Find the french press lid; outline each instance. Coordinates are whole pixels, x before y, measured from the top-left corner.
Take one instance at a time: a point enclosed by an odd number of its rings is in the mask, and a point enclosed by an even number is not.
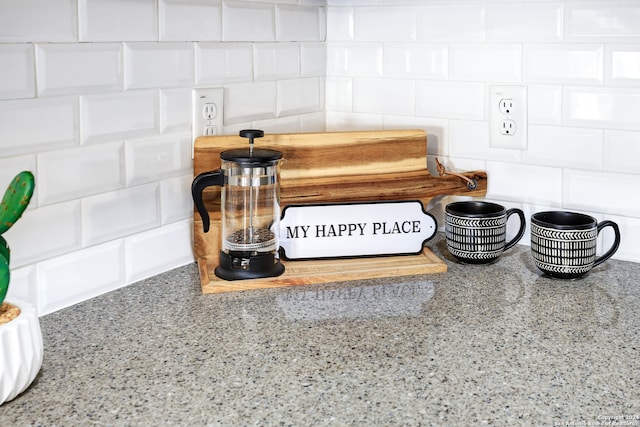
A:
[[[268,149],[253,149],[253,139],[263,137],[265,133],[261,130],[249,130],[241,130],[239,134],[242,137],[249,138],[249,148],[234,149],[221,152],[219,157],[223,160],[237,163],[243,166],[254,167],[275,165],[282,158],[282,154],[280,151]]]
[[[279,151],[267,149],[255,149],[252,151],[249,149],[232,149],[220,153],[220,158],[223,160],[237,163],[243,166],[267,166],[276,164],[282,157],[282,153]]]

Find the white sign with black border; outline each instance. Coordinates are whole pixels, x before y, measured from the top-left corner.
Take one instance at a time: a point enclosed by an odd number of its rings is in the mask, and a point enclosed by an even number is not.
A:
[[[424,210],[423,204],[419,201],[398,201],[396,202],[375,202],[299,205],[292,205],[285,207],[280,224],[280,234],[279,239],[283,257],[289,260],[390,255],[418,254],[422,251],[425,243],[434,236],[437,230],[436,218]]]

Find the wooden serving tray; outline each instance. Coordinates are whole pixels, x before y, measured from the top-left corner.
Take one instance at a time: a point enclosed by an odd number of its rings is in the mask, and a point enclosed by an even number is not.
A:
[[[481,170],[462,174],[477,182],[477,187],[471,191],[463,179],[449,175],[433,177],[427,169],[427,134],[422,130],[391,130],[321,133],[271,134],[255,140],[255,148],[268,148],[281,151],[285,160],[281,168],[281,208],[294,204],[371,201],[382,200],[420,200],[426,206],[433,197],[440,195],[485,196],[487,187],[487,174]],[[212,272],[218,263],[221,240],[219,233],[221,226],[220,187],[207,187],[202,197],[211,219],[211,227],[208,233],[203,232],[202,219],[194,210],[194,250],[199,269],[203,293],[212,293],[395,276],[446,272],[448,266],[425,247],[421,254],[385,257],[302,261],[284,261],[285,273],[279,277],[232,281],[221,280]],[[226,135],[196,138],[194,149],[194,175],[221,167],[220,156],[221,151],[248,146],[247,138]]]

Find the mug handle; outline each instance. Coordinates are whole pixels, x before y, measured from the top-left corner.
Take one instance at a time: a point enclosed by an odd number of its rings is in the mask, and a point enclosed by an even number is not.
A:
[[[515,213],[519,216],[520,220],[520,226],[519,230],[517,234],[513,239],[506,243],[504,249],[505,251],[509,249],[515,245],[523,236],[525,231],[525,227],[526,223],[524,214],[522,210],[517,208],[513,208],[506,211],[506,216],[507,222],[511,215]]]
[[[613,228],[615,235],[614,241],[610,249],[604,254],[595,260],[593,267],[597,266],[608,259],[616,252],[619,247],[620,243],[620,233],[618,225],[614,222],[609,220],[601,221],[597,226],[597,234],[599,235],[600,231],[606,227],[609,226]]]

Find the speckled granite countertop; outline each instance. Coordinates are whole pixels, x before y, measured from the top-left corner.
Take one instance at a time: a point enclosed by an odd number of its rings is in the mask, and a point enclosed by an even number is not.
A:
[[[0,426],[149,425],[363,425],[640,425],[640,264],[617,261],[607,262],[579,281],[557,281],[541,277],[533,264],[528,247],[515,247],[492,266],[464,266],[453,262],[440,235],[428,245],[449,265],[448,273],[213,295],[200,294],[196,265],[186,266],[41,318],[46,354],[41,372],[29,391],[0,407]]]

